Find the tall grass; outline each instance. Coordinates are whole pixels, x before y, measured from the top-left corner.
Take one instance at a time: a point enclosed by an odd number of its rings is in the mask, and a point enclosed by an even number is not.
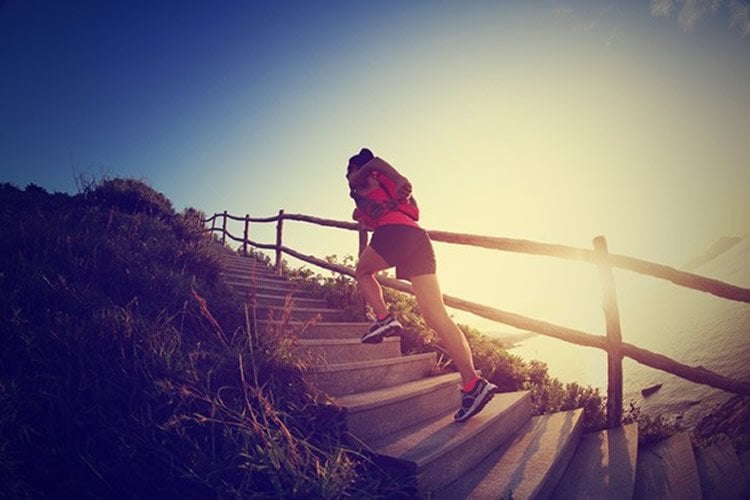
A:
[[[107,179],[84,185],[78,195],[49,194],[34,185],[22,190],[7,184],[0,185],[0,288],[0,490],[10,497],[96,498],[175,497],[185,498],[310,496],[328,498],[349,495],[366,495],[390,486],[371,474],[363,476],[366,460],[342,445],[339,409],[303,385],[300,367],[281,354],[273,336],[250,337],[249,312],[219,277],[219,259],[211,242],[203,236],[199,213],[190,209],[178,215],[164,196],[138,180]]]

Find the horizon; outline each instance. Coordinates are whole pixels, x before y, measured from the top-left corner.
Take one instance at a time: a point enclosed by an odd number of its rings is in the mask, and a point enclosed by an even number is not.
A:
[[[121,176],[143,179],[182,208],[270,217],[280,210],[348,221],[353,207],[343,176],[347,158],[366,145],[411,179],[426,229],[507,237],[589,248],[595,235],[607,236],[610,251],[673,266],[682,265],[722,237],[750,234],[750,169],[747,164],[750,120],[750,7],[740,2],[595,2],[588,0],[454,4],[380,2],[376,5],[333,2],[322,6],[299,3],[280,5],[129,2],[127,6],[76,1],[56,2],[9,0],[0,6],[0,107],[7,119],[0,122],[0,145],[6,164],[1,181],[74,194],[79,177]],[[597,274],[539,259],[436,245],[442,292],[536,317],[573,314],[580,323],[593,324],[599,316]],[[296,223],[285,226],[286,245],[308,255],[355,255],[357,235],[309,230]],[[256,230],[252,238],[272,242],[272,228]]]

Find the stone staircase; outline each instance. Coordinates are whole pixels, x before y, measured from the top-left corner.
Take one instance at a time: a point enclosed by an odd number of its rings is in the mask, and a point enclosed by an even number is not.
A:
[[[459,375],[454,373],[435,375],[436,354],[401,355],[400,338],[391,337],[378,344],[360,344],[359,339],[368,323],[345,322],[343,312],[329,307],[326,302],[297,289],[293,283],[275,275],[272,270],[255,259],[242,257],[222,247],[224,279],[254,306],[261,333],[270,313],[277,319],[289,296],[294,297],[291,322],[301,326],[314,317],[318,318],[311,327],[303,329],[297,348],[316,362],[307,378],[344,408],[345,421],[352,438],[379,457],[383,464],[411,478],[420,497],[441,499],[560,498],[746,498],[748,473],[736,461],[715,459],[723,453],[709,454],[702,472],[698,468],[686,435],[678,435],[653,450],[639,451],[635,424],[611,431],[584,435],[582,429],[582,409],[543,416],[532,416],[529,392],[499,393],[480,414],[459,425],[451,418],[459,404]],[[729,489],[719,476],[729,471],[739,477]],[[725,486],[716,497],[717,484]]]

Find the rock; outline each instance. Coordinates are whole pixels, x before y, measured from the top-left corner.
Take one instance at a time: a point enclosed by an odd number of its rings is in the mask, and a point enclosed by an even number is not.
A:
[[[642,391],[641,392],[644,398],[650,396],[662,388],[663,384],[658,384],[642,389]]]

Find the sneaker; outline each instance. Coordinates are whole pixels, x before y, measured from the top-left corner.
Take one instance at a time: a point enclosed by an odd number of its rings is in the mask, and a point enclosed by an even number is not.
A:
[[[374,322],[361,338],[361,343],[378,343],[382,342],[383,338],[389,334],[393,334],[395,330],[400,330],[402,326],[399,321],[394,318],[392,314],[390,314],[382,320]]]
[[[499,390],[497,386],[489,382],[486,379],[482,378],[477,381],[473,390],[467,393],[462,391],[462,400],[461,407],[454,416],[454,421],[461,422],[480,412]]]

